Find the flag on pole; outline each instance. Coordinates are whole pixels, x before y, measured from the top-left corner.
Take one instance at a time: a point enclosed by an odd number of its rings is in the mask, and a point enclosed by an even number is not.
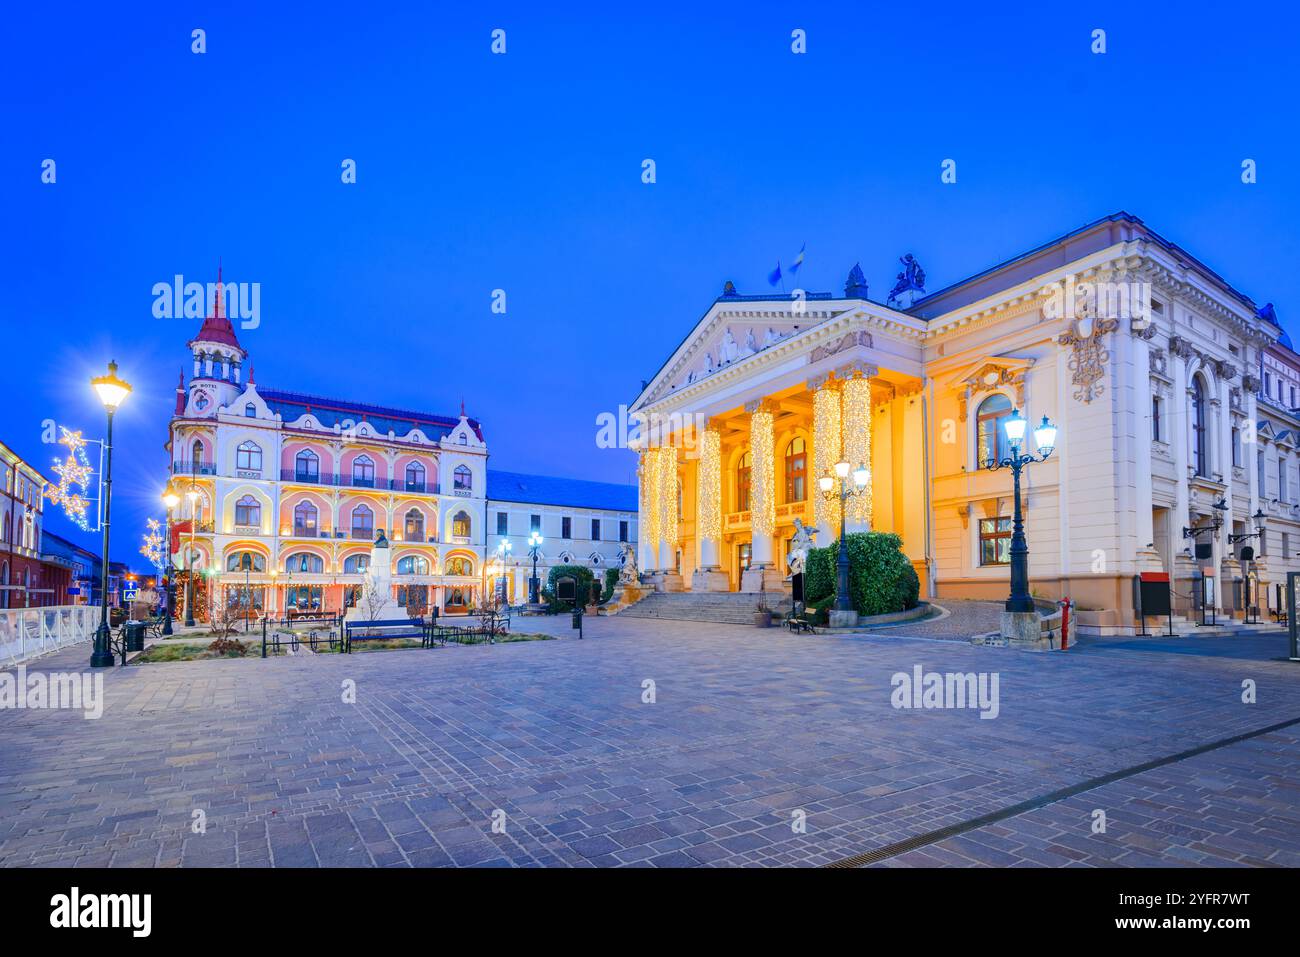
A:
[[[780,282],[782,278],[781,268],[778,260],[775,270],[769,274],[768,280],[771,286],[775,286]]]
[[[804,243],[789,270],[792,277],[796,275],[798,270],[803,263],[805,257],[806,243]]]

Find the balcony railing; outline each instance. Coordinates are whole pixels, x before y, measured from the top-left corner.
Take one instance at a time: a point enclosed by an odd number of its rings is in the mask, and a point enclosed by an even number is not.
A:
[[[436,486],[426,482],[410,482],[399,479],[361,478],[346,474],[323,472],[309,472],[296,469],[280,469],[280,481],[301,483],[395,491],[402,491],[419,494],[437,494]],[[216,474],[214,465],[208,464],[204,466],[208,471],[193,474]],[[179,464],[176,471],[180,471]]]
[[[200,462],[191,461],[187,462],[173,462],[173,474],[182,475],[215,475],[217,470],[214,462]]]

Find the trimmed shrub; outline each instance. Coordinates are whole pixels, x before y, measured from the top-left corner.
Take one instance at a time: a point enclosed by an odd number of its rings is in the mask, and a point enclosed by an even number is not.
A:
[[[620,569],[616,568],[610,568],[605,570],[604,579],[604,586],[601,598],[602,603],[609,601],[612,596],[620,575]]]
[[[861,615],[878,615],[906,610],[916,606],[919,598],[920,583],[915,570],[901,549],[902,541],[897,534],[870,532],[847,535],[851,603],[855,610]],[[838,541],[830,545],[809,551],[805,571],[805,603],[823,610],[831,605],[837,592],[836,569],[839,545]]]
[[[558,613],[572,610],[573,602],[561,601],[555,598],[558,578],[566,576],[574,577],[576,584],[576,593],[585,606],[585,598],[591,594],[594,576],[590,568],[578,565],[558,565],[551,568],[548,573],[546,589],[550,596],[547,600],[550,606],[550,611]]]

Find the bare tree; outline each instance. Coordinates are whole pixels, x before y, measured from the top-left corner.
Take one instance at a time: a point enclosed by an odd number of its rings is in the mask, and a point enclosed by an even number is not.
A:
[[[235,633],[242,618],[241,610],[237,602],[231,602],[221,596],[214,591],[209,604],[209,613],[210,633],[216,635],[220,638],[225,638]]]

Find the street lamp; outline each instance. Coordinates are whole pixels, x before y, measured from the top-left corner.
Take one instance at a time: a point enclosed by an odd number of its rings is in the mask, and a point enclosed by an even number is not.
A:
[[[162,634],[170,637],[173,633],[173,620],[174,586],[173,574],[174,568],[171,547],[171,526],[173,513],[181,498],[169,489],[163,496],[163,501],[166,507],[165,563],[166,573],[164,588],[166,611]]]
[[[533,563],[532,575],[529,581],[529,603],[535,605],[539,603],[539,581],[537,573],[537,566],[541,547],[544,541],[543,536],[535,530],[530,533],[528,541],[530,548],[529,553]]]
[[[507,561],[512,551],[513,546],[511,541],[506,537],[503,536],[500,540],[496,550],[498,571],[498,575],[504,576],[507,565]]]
[[[855,470],[846,459],[834,464],[834,475],[827,473],[819,478],[819,486],[824,498],[830,500],[838,495],[840,506],[839,548],[837,562],[837,582],[838,586],[835,609],[846,612],[853,611],[849,581],[849,562],[846,535],[845,515],[847,499],[864,494],[870,480],[870,470],[862,463]],[[838,491],[834,488],[838,477],[840,487]],[[852,471],[852,480],[848,479]]]
[[[112,424],[115,411],[131,392],[131,385],[116,376],[117,366],[115,361],[109,361],[107,375],[92,378],[91,383],[106,411],[107,417],[107,429],[104,447],[105,463],[103,482],[103,546],[101,622],[96,632],[90,666],[95,667],[112,667],[113,657],[110,647],[110,631],[108,621],[109,548],[110,536],[112,439]]]
[[[196,506],[201,494],[192,485],[186,496],[190,505],[190,533],[189,546],[187,550],[187,593],[185,627],[194,627],[196,623],[194,616],[194,571],[193,564],[195,527],[197,523],[197,517]]]
[[[1011,468],[1013,477],[1013,531],[1010,549],[1010,594],[1004,609],[1009,612],[1034,612],[1034,605],[1029,593],[1027,563],[1028,549],[1024,533],[1020,487],[1021,470],[1027,465],[1045,460],[1054,452],[1058,430],[1044,414],[1040,425],[1033,431],[1038,453],[1022,453],[1027,422],[1020,414],[1015,408],[1003,424],[1011,453],[1000,459],[996,458],[996,444],[993,457],[981,464],[986,470],[994,471],[1004,468]]]

